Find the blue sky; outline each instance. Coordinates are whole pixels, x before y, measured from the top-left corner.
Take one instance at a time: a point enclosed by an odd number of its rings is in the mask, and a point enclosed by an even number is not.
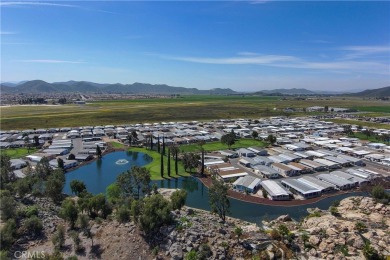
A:
[[[210,2],[166,1],[149,2],[109,1],[72,1],[62,2],[31,1],[27,2],[3,1],[0,3],[1,13],[1,81],[14,81],[40,79],[50,82],[80,80],[104,83],[127,83],[140,82],[206,89],[215,88],[230,88],[240,91],[253,91],[278,88],[305,88],[315,90],[354,90],[390,86],[390,2],[354,1],[328,1],[324,2],[310,1],[293,2],[281,1],[214,1]]]

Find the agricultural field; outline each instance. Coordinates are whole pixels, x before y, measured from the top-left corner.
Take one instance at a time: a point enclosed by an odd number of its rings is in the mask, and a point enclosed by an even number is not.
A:
[[[225,118],[256,118],[281,115],[288,115],[295,116],[308,114],[302,112],[302,108],[313,106],[346,107],[351,108],[358,108],[362,111],[371,112],[378,111],[390,114],[390,103],[376,100],[364,100],[360,98],[347,98],[337,97],[306,100],[296,100],[292,97],[285,99],[281,97],[246,96],[237,95],[237,96],[198,95],[196,96],[182,96],[178,98],[164,98],[129,100],[101,101],[91,102],[85,105],[77,105],[71,104],[50,106],[46,105],[1,107],[0,125],[2,130],[42,128],[73,126],[124,124],[146,122],[200,120],[204,121]],[[295,108],[301,111],[290,113],[283,112],[284,108]]]

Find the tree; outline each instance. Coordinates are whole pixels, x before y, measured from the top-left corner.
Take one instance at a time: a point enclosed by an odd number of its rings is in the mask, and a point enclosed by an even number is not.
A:
[[[353,133],[351,125],[347,124],[348,125],[344,125],[343,128],[343,132],[347,135],[353,135]]]
[[[243,233],[243,229],[240,227],[236,227],[234,230],[234,234],[235,234],[237,238],[237,242],[239,243],[239,240]]]
[[[182,190],[177,190],[171,194],[171,198],[170,196],[172,208],[174,210],[179,209],[179,210],[184,206],[186,201],[187,193],[184,189],[180,189]]]
[[[161,150],[160,143],[160,139],[158,135],[157,140],[157,151],[158,153],[162,152],[159,150]]]
[[[271,145],[275,145],[274,144],[277,140],[275,136],[271,134],[267,137],[266,141],[268,141]]]
[[[122,198],[140,198],[140,190],[145,194],[150,194],[150,186],[151,176],[149,170],[143,167],[133,166],[130,170],[121,174],[117,178],[116,185],[119,187]]]
[[[252,137],[255,139],[257,139],[259,135],[257,131],[253,131],[252,133]]]
[[[71,192],[77,196],[78,196],[83,192],[87,190],[86,186],[84,182],[79,180],[72,180],[70,184]]]
[[[30,140],[29,136],[25,136],[23,140],[24,140],[24,143],[28,150],[28,154],[30,151]]]
[[[204,161],[204,150],[202,147],[201,156],[201,173],[200,171],[201,175],[204,175],[205,168]]]
[[[43,225],[41,219],[34,215],[25,220],[25,221],[23,225],[23,229],[28,233],[31,234],[36,237],[37,236],[40,234],[43,228]]]
[[[19,179],[16,181],[14,186],[15,190],[19,195],[19,196],[23,198],[24,196],[32,191],[32,178],[30,177],[25,177],[27,178],[23,178]]]
[[[153,150],[153,134],[150,134],[150,150]]]
[[[143,199],[142,213],[141,214],[139,220],[142,229],[147,235],[151,235],[155,231],[159,229],[162,225],[168,224],[172,222],[171,209],[169,201],[164,198],[161,194],[155,194],[150,196]]]
[[[97,145],[96,148],[96,154],[100,160],[102,157],[102,153],[101,149],[99,145]]]
[[[34,144],[36,147],[40,146],[39,138],[36,134],[34,137]]]
[[[17,235],[17,228],[16,223],[14,219],[9,219],[4,225],[1,229],[0,244],[1,251],[2,250],[7,249],[11,247],[14,243]],[[7,259],[9,258],[5,258],[3,259]]]
[[[149,194],[150,192],[150,187],[151,175],[149,170],[148,170],[144,167],[133,166],[131,170],[131,171],[133,175],[135,186],[137,190],[137,198],[141,197],[140,196],[140,191],[141,191],[145,194]]]
[[[171,175],[171,159],[170,152],[170,148],[168,148],[168,157],[167,155],[168,159],[167,168],[169,178]]]
[[[178,175],[178,157],[179,147],[176,145],[172,145],[170,148],[171,152],[175,159],[175,174]]]
[[[57,158],[57,160],[58,168],[63,169],[64,169],[64,162],[62,158]]]
[[[55,170],[52,175],[50,175],[46,183],[45,188],[45,192],[49,198],[50,197],[55,203],[57,203],[61,201],[63,197],[62,193],[65,183],[65,178],[64,173],[60,170]]]
[[[38,162],[36,166],[35,171],[38,177],[42,180],[46,180],[53,172],[53,170],[49,163],[49,161],[47,157],[43,157],[40,161],[41,162]]]
[[[231,146],[234,145],[236,136],[235,137],[234,131],[233,133],[229,133],[222,136],[221,139],[221,143],[226,144],[228,147],[228,149],[231,149]]]
[[[4,153],[0,153],[0,173],[1,171],[0,178],[0,188],[3,189],[6,184],[9,183],[10,179],[10,175],[12,172],[10,158],[8,155]]]
[[[121,194],[121,190],[117,183],[113,183],[107,187],[106,190],[106,194],[108,201],[114,204],[115,204],[120,200]]]
[[[74,248],[75,252],[77,252],[81,250],[81,240],[79,236],[79,232],[73,230],[70,232],[70,236],[72,239],[74,244]]]
[[[190,170],[190,174],[192,171],[192,169],[197,168],[199,164],[199,156],[194,153],[190,153],[192,152],[188,153],[184,153],[182,158],[183,164],[185,171]]]
[[[328,112],[329,111],[329,107],[327,106],[324,107],[324,112]]]
[[[384,188],[382,187],[384,186],[377,185],[372,189],[371,193],[372,197],[375,197],[373,198],[379,200],[387,198],[389,195],[386,193]]]
[[[218,214],[218,215],[224,223],[226,219],[226,214],[229,213],[230,203],[229,198],[228,200],[227,194],[228,188],[224,181],[216,178],[217,177],[213,177],[212,181],[212,185],[209,190],[209,199],[210,207],[212,212]]]
[[[78,210],[76,206],[74,201],[71,199],[65,199],[67,200],[63,201],[62,206],[60,210],[60,214],[59,214],[63,219],[67,220],[70,224],[71,229],[73,229],[78,218]]]
[[[133,200],[131,206],[131,210],[130,208],[131,215],[133,218],[134,223],[138,223],[139,219],[142,210],[141,206],[142,207],[141,201],[137,200]]]
[[[164,176],[164,163],[163,152],[161,152],[160,157],[161,155],[160,159],[161,157],[160,164],[160,170],[161,178],[165,177]]]
[[[130,213],[129,209],[125,206],[122,206],[117,210],[116,215],[118,222],[123,223],[128,222],[130,218]]]
[[[163,136],[162,150],[162,153],[164,156],[166,151],[165,150],[165,136]]]
[[[16,213],[16,203],[14,199],[8,190],[4,191],[2,191],[0,195],[0,207],[1,219],[4,221],[12,218],[15,217]]]

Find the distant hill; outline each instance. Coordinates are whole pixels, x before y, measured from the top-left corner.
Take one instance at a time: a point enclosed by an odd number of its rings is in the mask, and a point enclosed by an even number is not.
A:
[[[385,87],[376,89],[371,89],[365,90],[361,92],[350,94],[350,96],[365,97],[390,97],[390,86],[387,86],[389,87]]]
[[[102,84],[84,81],[74,81],[50,83],[40,80],[33,80],[11,87],[5,84],[0,84],[0,91],[4,93],[61,93],[65,92],[88,93],[115,93],[138,94],[160,94],[164,95],[181,94],[234,94],[238,93],[230,89],[217,88],[208,90],[201,90],[194,88],[175,87],[162,84],[132,83],[134,84],[122,84],[118,83],[114,84]]]
[[[294,88],[290,89],[283,89],[265,90],[260,91],[263,92],[265,94],[275,94],[277,93],[285,95],[314,95],[318,93],[302,88]]]

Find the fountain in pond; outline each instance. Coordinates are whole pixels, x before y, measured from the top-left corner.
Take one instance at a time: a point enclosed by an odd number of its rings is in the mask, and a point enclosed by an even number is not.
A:
[[[129,163],[129,161],[125,159],[120,159],[115,162],[117,165],[123,165]]]

